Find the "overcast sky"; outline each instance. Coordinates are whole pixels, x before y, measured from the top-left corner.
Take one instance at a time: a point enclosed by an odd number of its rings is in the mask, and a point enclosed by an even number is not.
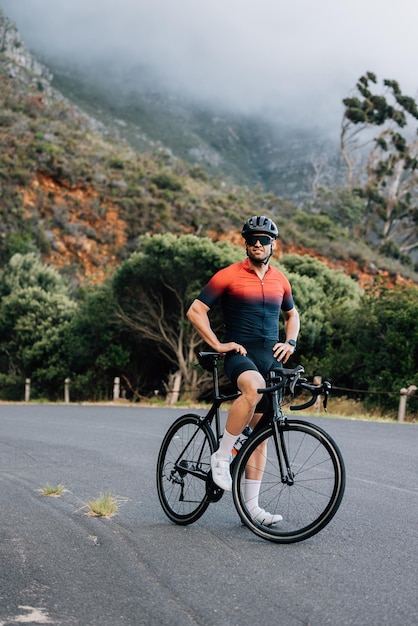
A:
[[[6,15],[15,21],[26,44],[46,57],[92,62],[96,59],[116,58],[120,64],[120,76],[127,76],[131,67],[139,64],[151,67],[155,72],[186,92],[204,99],[218,99],[238,110],[250,111],[267,109],[290,115],[297,114],[299,120],[319,118],[339,128],[342,112],[342,101],[365,71],[374,71],[379,79],[396,78],[405,94],[416,97],[418,87],[418,0],[275,0],[0,0],[0,6]]]

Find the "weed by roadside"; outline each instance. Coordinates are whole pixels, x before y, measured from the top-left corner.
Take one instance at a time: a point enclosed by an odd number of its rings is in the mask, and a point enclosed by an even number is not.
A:
[[[117,514],[121,504],[125,503],[128,499],[116,496],[109,492],[105,493],[100,493],[98,498],[87,501],[86,505],[88,509],[87,515],[91,517],[101,517],[110,518]]]
[[[38,489],[42,496],[55,497],[60,497],[63,493],[67,491],[63,485],[59,484],[55,486],[48,484]]]
[[[82,501],[83,505],[80,510],[88,509],[86,515],[93,517],[98,517],[111,518],[117,514],[121,505],[130,500],[124,497],[114,495],[110,492],[101,492],[98,497],[90,499],[86,502]],[[61,484],[55,485],[47,484],[39,488],[38,490],[42,496],[55,497],[59,497],[68,490]]]

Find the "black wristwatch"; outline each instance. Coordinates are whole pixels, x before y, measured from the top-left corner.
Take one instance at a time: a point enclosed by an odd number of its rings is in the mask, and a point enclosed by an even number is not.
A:
[[[296,348],[297,344],[295,340],[291,339],[287,340],[286,339],[286,343],[289,343],[296,351]]]

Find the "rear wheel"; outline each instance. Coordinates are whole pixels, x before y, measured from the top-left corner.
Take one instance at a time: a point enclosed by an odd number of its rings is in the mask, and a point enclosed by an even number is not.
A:
[[[156,475],[158,496],[163,509],[168,517],[175,523],[184,525],[192,523],[201,517],[206,510],[212,500],[210,490],[207,486],[207,479],[210,468],[210,458],[215,449],[215,439],[210,427],[203,423],[198,415],[192,414],[186,414],[177,419],[167,431],[161,446],[158,458]]]
[[[233,496],[236,508],[243,522],[256,534],[265,539],[280,543],[291,543],[304,540],[317,533],[329,523],[340,506],[345,487],[345,469],[341,454],[336,444],[327,433],[318,427],[305,422],[293,420],[278,428],[279,436],[278,453],[273,427],[269,426],[252,436],[244,447],[236,462],[233,477]],[[254,453],[256,449],[265,466],[262,476],[258,503],[261,508],[274,515],[281,515],[283,519],[271,526],[265,526],[253,518],[251,511],[255,503],[246,503],[245,484],[246,477],[254,477]],[[256,466],[260,467],[260,459]]]

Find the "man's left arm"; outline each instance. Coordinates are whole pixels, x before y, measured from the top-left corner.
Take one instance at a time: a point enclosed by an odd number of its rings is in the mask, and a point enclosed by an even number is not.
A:
[[[299,333],[300,327],[300,320],[299,313],[295,307],[288,311],[283,311],[284,319],[284,326],[286,341],[292,340],[296,342]]]
[[[277,342],[273,348],[273,355],[278,361],[282,361],[283,364],[287,362],[290,357],[296,350],[296,343],[300,328],[300,321],[299,314],[296,308],[294,307],[287,311],[283,311],[284,318],[285,342]],[[290,341],[293,343],[288,343]]]

